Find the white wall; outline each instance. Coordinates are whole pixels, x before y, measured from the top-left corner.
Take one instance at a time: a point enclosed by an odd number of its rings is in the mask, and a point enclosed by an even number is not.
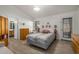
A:
[[[54,29],[54,25],[57,25],[58,29],[57,27],[59,34],[59,38],[62,39],[62,19],[68,17],[72,17],[73,19],[72,20],[76,18],[74,16],[76,12],[74,11],[70,12],[60,14],[49,16],[41,18],[35,19],[38,21],[40,21],[40,28],[43,24],[44,26],[47,22],[51,22],[50,23],[52,27],[52,29]]]
[[[74,13],[73,25],[72,23],[73,28],[72,26],[73,30],[73,35],[74,33],[77,34],[78,32],[78,26],[77,28],[78,22],[78,11],[76,11],[75,15]]]
[[[19,20],[19,24],[17,25],[19,25],[19,29],[22,28],[31,28],[29,29],[31,33],[32,29],[33,31],[33,22],[29,20],[23,19],[24,20]],[[25,25],[23,25],[24,22]]]
[[[75,19],[73,21],[73,33],[78,34],[79,36],[79,7],[77,11],[76,10]]]
[[[2,6],[1,4],[0,9],[0,15],[3,16],[9,17],[12,18],[26,18],[27,20],[27,18],[31,20],[32,18],[33,20],[33,18],[26,14],[15,6],[9,5],[4,5]]]

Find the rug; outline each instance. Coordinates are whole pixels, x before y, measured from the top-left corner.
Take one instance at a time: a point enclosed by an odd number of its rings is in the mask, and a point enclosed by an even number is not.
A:
[[[13,54],[13,52],[6,47],[0,47],[0,54]]]

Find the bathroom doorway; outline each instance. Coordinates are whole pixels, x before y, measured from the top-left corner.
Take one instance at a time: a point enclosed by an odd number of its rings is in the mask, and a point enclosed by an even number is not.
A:
[[[9,34],[9,38],[14,38],[14,35],[15,25],[14,21],[10,21],[10,25]]]

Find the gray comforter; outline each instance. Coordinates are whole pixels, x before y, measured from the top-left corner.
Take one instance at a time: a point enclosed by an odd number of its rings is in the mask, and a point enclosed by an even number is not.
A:
[[[28,43],[42,48],[47,49],[48,47],[54,39],[55,35],[52,33],[33,33],[28,35],[28,40],[27,38]]]

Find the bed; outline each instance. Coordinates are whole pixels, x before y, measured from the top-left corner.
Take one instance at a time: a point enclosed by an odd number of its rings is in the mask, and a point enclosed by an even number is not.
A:
[[[55,35],[53,32],[51,33],[32,33],[28,35],[27,40],[28,44],[34,45],[38,47],[40,47],[44,49],[47,49],[52,42],[54,41]]]

